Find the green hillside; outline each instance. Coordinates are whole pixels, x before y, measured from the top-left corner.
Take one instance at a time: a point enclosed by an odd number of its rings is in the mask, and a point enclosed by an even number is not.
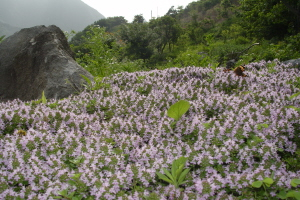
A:
[[[160,69],[172,67],[217,65],[215,66],[226,66],[228,61],[234,60],[234,66],[256,61],[278,59],[282,61],[300,57],[299,31],[300,23],[299,17],[300,9],[299,1],[291,0],[287,2],[278,0],[271,1],[245,0],[203,0],[193,2],[184,8],[182,7],[177,8],[171,7],[164,16],[145,21],[142,15],[137,15],[132,22],[128,22],[122,17],[113,17],[99,20],[74,36],[70,43],[75,51],[79,62],[85,59],[83,55],[93,55],[91,44],[87,45],[92,38],[99,38],[105,45],[100,48],[107,48],[110,61],[105,61],[105,55],[99,57],[103,57],[101,67],[115,70],[116,66],[138,66],[144,69]],[[101,33],[101,40],[95,32],[95,25],[105,30],[105,34]],[[89,66],[86,60],[83,65]]]

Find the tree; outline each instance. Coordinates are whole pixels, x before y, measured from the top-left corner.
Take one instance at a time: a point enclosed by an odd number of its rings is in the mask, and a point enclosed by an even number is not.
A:
[[[282,39],[284,36],[294,34],[299,32],[300,24],[300,0],[242,0],[240,8],[242,12],[241,13],[244,28],[246,28],[252,37],[269,39],[274,38]]]
[[[75,46],[78,46],[85,42],[83,38],[87,37],[87,32],[89,32],[93,26],[96,26],[104,28],[106,32],[117,32],[117,31],[122,24],[126,24],[127,22],[127,20],[123,17],[109,17],[107,18],[98,20],[91,25],[88,25],[83,31],[77,32],[71,40],[70,43],[71,44]]]
[[[145,21],[145,20],[142,14],[138,15],[136,15],[135,14],[134,19],[132,23],[144,23]]]
[[[127,20],[122,16],[117,16],[115,17],[110,17],[103,19],[97,20],[99,21],[94,22],[94,25],[97,25],[101,27],[105,27],[106,28],[106,32],[116,32],[119,26],[120,28],[120,25],[128,23],[127,22]]]
[[[175,7],[173,6],[168,10],[169,11],[165,14],[172,17],[176,19],[177,19],[178,15],[178,10],[180,13],[180,9],[182,9],[182,7],[180,7],[177,9],[173,8]]]
[[[114,36],[110,33],[106,33],[105,28],[103,28],[96,26],[90,26],[89,30],[87,31],[85,36],[83,36],[84,43],[80,47],[80,51],[77,52],[77,62],[95,76],[99,76],[103,77],[111,74],[111,65],[116,59],[115,57],[117,53],[116,50],[116,45]]]
[[[121,29],[119,34],[121,39],[127,44],[125,48],[126,54],[128,56],[132,58],[133,59],[143,59],[145,63],[146,59],[149,59],[153,54],[153,49],[151,45],[152,37],[153,36],[152,32],[147,23],[138,23],[141,21],[136,21],[138,22],[126,25],[123,25]]]
[[[220,13],[222,17],[227,18],[228,18],[228,13],[231,9],[233,6],[231,0],[222,0],[220,4],[221,5],[221,9],[220,12],[222,13]]]
[[[155,34],[155,39],[154,44],[159,54],[162,54],[166,46],[168,45],[169,51],[173,50],[171,48],[177,41],[180,35],[182,30],[177,20],[173,18],[173,17],[169,15],[164,16],[156,19],[152,19],[149,24],[151,29],[152,29]]]
[[[197,15],[195,14],[192,15],[192,19],[191,21],[188,25],[186,30],[192,44],[197,44],[205,42],[203,37],[205,32],[204,33],[204,29],[201,24],[201,23],[202,22],[197,20]]]

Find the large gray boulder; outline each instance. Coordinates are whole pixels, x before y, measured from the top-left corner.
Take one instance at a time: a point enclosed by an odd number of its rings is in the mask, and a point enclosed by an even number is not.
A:
[[[81,90],[84,79],[80,76],[83,75],[93,80],[93,76],[79,65],[78,65],[74,59],[74,55],[69,46],[66,38],[63,32],[57,27],[52,25],[47,27],[43,26],[37,26],[30,28],[23,29],[4,40],[0,45],[0,101],[5,101],[18,98],[25,101],[30,100],[39,99],[44,90],[47,99],[61,99]]]

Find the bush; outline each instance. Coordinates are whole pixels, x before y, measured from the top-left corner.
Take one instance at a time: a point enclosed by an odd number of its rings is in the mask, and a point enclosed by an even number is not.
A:
[[[88,71],[95,76],[99,76],[103,77],[111,74],[115,71],[110,67],[115,64],[117,61],[116,55],[118,54],[118,48],[113,35],[109,33],[105,32],[105,28],[101,28],[96,26],[91,26],[90,29],[87,33],[83,38],[85,43],[78,47],[74,47],[77,51],[77,62]]]

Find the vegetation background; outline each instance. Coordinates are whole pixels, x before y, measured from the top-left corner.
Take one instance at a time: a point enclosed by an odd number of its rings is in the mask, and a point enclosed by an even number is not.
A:
[[[276,59],[283,61],[300,57],[300,2],[296,0],[271,0],[202,0],[190,3],[187,7],[170,8],[164,16],[152,19],[148,22],[140,15],[136,15],[133,21],[129,23],[124,17],[113,17],[99,20],[85,28],[83,31],[73,34],[70,44],[77,55],[77,61],[95,76],[103,76],[122,71],[132,72],[139,70],[164,69],[171,67],[202,66],[225,66],[229,60],[235,60],[235,66],[261,60],[272,60]],[[260,45],[250,46],[255,43]]]

